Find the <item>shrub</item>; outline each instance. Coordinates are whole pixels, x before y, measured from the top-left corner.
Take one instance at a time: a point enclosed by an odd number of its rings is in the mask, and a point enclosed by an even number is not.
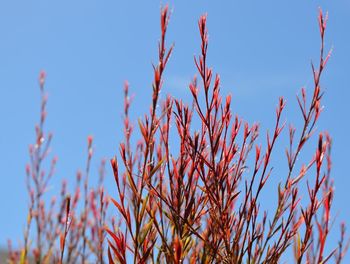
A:
[[[85,172],[77,175],[75,191],[72,196],[68,195],[64,181],[60,195],[61,201],[57,204],[54,199],[49,206],[45,205],[44,193],[48,182],[53,175],[56,159],[52,160],[47,174],[41,166],[47,157],[52,135],[45,132],[44,125],[46,116],[45,73],[40,74],[39,81],[42,98],[40,122],[36,129],[36,142],[30,149],[30,163],[27,167],[27,185],[30,198],[28,219],[23,248],[18,252],[10,250],[10,263],[27,262],[31,251],[36,263],[86,263],[93,259],[99,263],[104,263],[104,254],[110,263],[181,263],[185,261],[189,263],[276,263],[293,255],[296,263],[325,263],[331,259],[340,264],[348,247],[345,237],[345,225],[341,224],[341,237],[338,246],[330,250],[326,247],[332,221],[330,213],[334,192],[331,177],[331,137],[326,133],[320,133],[312,156],[299,168],[297,160],[316,132],[315,126],[321,113],[321,101],[323,94],[321,87],[321,77],[331,53],[324,52],[324,39],[327,19],[320,10],[318,18],[321,41],[320,57],[317,65],[312,64],[313,90],[307,91],[303,88],[297,99],[301,114],[302,126],[299,130],[291,125],[285,129],[286,124],[281,121],[286,103],[282,97],[278,100],[275,125],[271,133],[267,132],[265,147],[258,143],[259,135],[259,124],[249,125],[231,112],[231,96],[222,97],[220,90],[220,78],[207,64],[208,37],[206,16],[201,16],[198,23],[201,42],[200,55],[194,59],[198,73],[188,86],[193,100],[188,104],[169,96],[161,102],[159,96],[163,83],[163,75],[174,46],[166,47],[165,38],[169,20],[168,6],[160,11],[161,36],[158,47],[158,59],[154,69],[153,89],[150,110],[138,124],[140,138],[134,146],[131,141],[135,127],[129,117],[131,102],[128,82],[124,86],[124,140],[120,145],[120,157],[113,157],[110,162],[113,170],[118,196],[107,198],[103,188],[104,164],[102,160],[99,185],[89,191],[89,175],[93,138],[88,136],[87,164]],[[271,159],[275,149],[275,144],[284,130],[288,129],[289,143],[286,153],[288,167],[287,174],[277,186],[269,185],[269,178],[273,177]],[[274,212],[268,212],[261,203],[261,192],[273,188],[277,193]],[[116,220],[106,221],[106,211],[110,200],[116,209]],[[170,143],[176,136],[179,143],[179,151],[171,151]],[[36,231],[35,240],[31,244],[29,233],[33,224]],[[306,184],[307,196],[301,197],[301,187]],[[104,245],[105,239],[109,246],[105,252]],[[82,209],[77,208],[81,199]],[[175,129],[170,128],[174,122]]]
[[[46,73],[42,71],[39,76],[39,83],[41,95],[41,103],[39,124],[35,126],[36,136],[35,142],[29,148],[30,163],[26,167],[26,184],[29,196],[29,210],[24,235],[23,248],[19,251],[12,250],[12,244],[9,240],[9,263],[26,263],[30,260],[36,263],[62,263],[64,258],[64,263],[76,263],[80,261],[85,263],[94,256],[99,263],[103,263],[104,243],[104,228],[108,201],[102,184],[105,174],[105,160],[100,162],[98,186],[91,188],[89,184],[90,165],[93,153],[93,139],[90,135],[87,140],[87,158],[85,172],[78,171],[73,195],[69,195],[67,188],[67,181],[63,181],[59,197],[61,201],[57,202],[56,197],[52,197],[49,206],[45,203],[49,198],[44,196],[49,182],[54,174],[57,157],[53,157],[48,166],[46,162],[50,153],[50,146],[52,139],[52,133],[47,133],[45,129],[47,95],[45,91],[45,85]],[[35,239],[31,241],[30,231],[34,233]]]

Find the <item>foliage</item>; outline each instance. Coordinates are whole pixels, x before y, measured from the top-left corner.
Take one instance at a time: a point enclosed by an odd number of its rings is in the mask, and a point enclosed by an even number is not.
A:
[[[208,37],[206,16],[201,16],[198,23],[201,43],[200,55],[194,59],[198,73],[188,86],[193,99],[189,105],[170,96],[160,102],[159,94],[162,88],[164,72],[174,46],[166,47],[165,39],[169,20],[169,13],[167,5],[160,12],[161,35],[158,47],[158,59],[154,69],[153,89],[150,110],[138,124],[140,138],[134,146],[131,141],[135,127],[129,117],[131,102],[128,82],[124,86],[124,140],[120,145],[120,156],[112,158],[110,162],[112,167],[118,196],[107,198],[103,187],[104,165],[102,161],[99,185],[89,190],[89,176],[93,137],[88,137],[87,165],[84,173],[78,173],[74,195],[69,196],[63,182],[58,207],[55,198],[47,207],[44,197],[47,184],[53,174],[56,162],[54,157],[47,173],[42,167],[47,158],[52,135],[45,132],[44,127],[47,99],[44,88],[45,74],[41,73],[39,81],[42,98],[40,122],[36,129],[36,143],[29,148],[30,163],[27,167],[27,183],[30,200],[28,217],[23,247],[19,252],[11,250],[10,263],[26,263],[31,252],[36,263],[86,263],[93,259],[100,264],[108,259],[109,263],[181,263],[185,261],[189,263],[276,263],[290,254],[297,263],[325,263],[331,259],[340,264],[348,247],[345,236],[345,225],[341,224],[341,238],[338,246],[328,252],[327,240],[332,222],[330,213],[334,192],[331,176],[331,137],[326,133],[320,133],[312,156],[298,169],[298,158],[316,132],[315,126],[320,118],[322,96],[321,77],[331,53],[324,53],[324,39],[327,19],[320,10],[318,20],[321,39],[320,57],[317,65],[312,64],[313,88],[310,92],[303,88],[297,99],[301,112],[302,124],[300,130],[291,125],[286,129],[286,124],[281,121],[286,103],[282,96],[278,101],[274,128],[271,133],[267,132],[265,147],[258,143],[259,135],[259,125],[246,123],[231,112],[231,95],[223,98],[220,91],[220,78],[207,64]],[[269,186],[269,178],[273,177],[271,161],[276,142],[285,130],[289,130],[289,145],[286,151],[288,167],[287,174],[277,186]],[[261,191],[274,188],[276,192],[275,211],[269,212],[263,208],[261,202]],[[110,200],[116,209],[116,217],[107,222],[106,211]],[[176,136],[179,143],[179,151],[170,150],[170,143]],[[301,187],[306,184],[308,196],[301,197]],[[36,230],[35,240],[31,241],[29,231]],[[79,211],[78,206],[80,199],[83,206]],[[109,243],[106,251],[103,243]],[[175,129],[170,128],[175,123]]]

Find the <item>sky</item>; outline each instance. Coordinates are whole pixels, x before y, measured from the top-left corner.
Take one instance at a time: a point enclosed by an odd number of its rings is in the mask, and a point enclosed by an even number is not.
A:
[[[57,194],[59,185],[63,178],[73,181],[77,170],[84,167],[86,155],[86,137],[93,134],[95,151],[93,165],[96,175],[100,159],[113,157],[118,151],[118,144],[122,139],[123,81],[129,80],[131,93],[135,94],[131,116],[135,123],[148,110],[151,101],[152,63],[156,61],[159,32],[159,16],[160,6],[168,3],[172,12],[167,39],[168,44],[175,43],[175,49],[167,68],[161,98],[168,94],[190,103],[189,83],[196,71],[192,57],[200,51],[197,21],[201,14],[208,14],[209,46],[209,63],[221,77],[223,94],[232,94],[232,110],[249,123],[260,122],[262,133],[274,125],[274,110],[280,95],[288,100],[284,121],[298,125],[301,117],[297,109],[296,95],[304,85],[311,94],[312,80],[310,64],[311,60],[317,61],[320,44],[317,17],[319,7],[330,13],[326,36],[326,49],[333,48],[333,53],[322,80],[322,88],[325,92],[323,103],[324,108],[317,131],[329,131],[333,139],[333,176],[336,188],[333,214],[337,223],[342,220],[350,220],[349,193],[349,122],[350,30],[350,2],[346,0],[330,1],[208,1],[156,1],[78,0],[74,1],[14,0],[0,2],[0,175],[1,179],[0,190],[0,246],[4,246],[9,237],[16,243],[22,239],[28,202],[25,184],[25,165],[28,161],[28,146],[34,139],[34,124],[38,121],[39,101],[38,74],[43,68],[47,73],[46,89],[49,95],[47,129],[53,133],[52,153],[58,156],[57,170],[47,195]],[[284,151],[286,140],[282,141],[272,161],[287,167]],[[111,172],[107,166],[107,188],[114,190]],[[336,245],[338,230],[336,225],[332,242]],[[265,196],[272,201],[274,196]]]

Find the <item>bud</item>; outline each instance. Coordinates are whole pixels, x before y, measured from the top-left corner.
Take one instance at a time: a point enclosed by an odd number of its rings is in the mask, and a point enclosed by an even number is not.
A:
[[[43,70],[41,70],[39,74],[39,84],[41,89],[43,89],[45,83],[46,77],[46,72]]]

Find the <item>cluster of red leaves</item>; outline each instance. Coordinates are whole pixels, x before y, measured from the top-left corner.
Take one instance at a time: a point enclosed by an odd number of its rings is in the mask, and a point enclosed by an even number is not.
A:
[[[320,10],[319,21],[321,41],[320,60],[317,67],[312,64],[314,85],[310,100],[304,87],[297,99],[301,112],[303,124],[300,131],[289,125],[289,146],[286,150],[288,166],[287,175],[276,188],[277,196],[274,211],[268,212],[261,204],[262,192],[268,188],[272,170],[271,162],[276,143],[286,126],[281,120],[287,102],[281,97],[277,104],[275,125],[271,134],[267,132],[264,149],[257,141],[259,137],[259,124],[250,125],[231,112],[231,95],[223,98],[220,91],[220,78],[207,64],[208,38],[206,16],[202,16],[198,22],[201,44],[200,56],[194,58],[199,78],[195,76],[189,85],[193,100],[190,105],[168,96],[163,102],[158,98],[163,85],[163,75],[174,46],[166,49],[165,38],[169,20],[168,6],[161,10],[161,36],[158,47],[158,63],[153,65],[154,73],[152,100],[150,110],[138,123],[140,138],[134,146],[132,139],[134,128],[129,116],[131,101],[128,82],[124,86],[124,140],[120,145],[120,158],[114,157],[111,161],[117,192],[117,197],[107,198],[103,187],[104,160],[101,165],[98,187],[89,189],[90,164],[93,154],[93,137],[88,137],[87,159],[85,173],[78,172],[73,195],[68,194],[66,183],[62,184],[59,204],[54,198],[49,206],[45,205],[44,195],[54,172],[56,161],[54,157],[47,173],[42,166],[48,157],[52,135],[44,131],[47,97],[44,90],[45,73],[40,73],[39,82],[42,97],[40,121],[36,129],[36,142],[30,149],[30,163],[27,167],[27,186],[30,197],[28,218],[24,236],[24,243],[20,251],[13,251],[10,244],[9,263],[28,263],[31,255],[36,263],[87,263],[93,260],[101,264],[108,258],[109,263],[247,263],[277,263],[293,254],[296,263],[325,263],[331,259],[340,264],[348,247],[345,232],[345,225],[341,224],[341,236],[338,246],[330,252],[326,244],[331,224],[331,209],[334,193],[333,183],[330,178],[331,168],[331,137],[326,133],[320,133],[314,154],[298,168],[300,154],[315,133],[315,126],[320,116],[322,94],[319,81],[331,53],[324,55],[324,38],[327,20]],[[117,215],[107,225],[106,212],[109,200],[116,207]],[[179,152],[170,151],[171,142],[176,136],[179,143]],[[306,199],[302,199],[300,188],[306,183],[307,190]],[[198,120],[201,126],[194,131],[194,124]],[[171,124],[175,124],[175,129],[171,130]],[[204,89],[204,96],[199,92]]]
[[[345,228],[342,226],[342,238],[339,247],[330,252],[325,252],[326,241],[330,227],[330,212],[334,191],[330,178],[331,164],[330,152],[331,140],[327,133],[320,133],[314,156],[297,171],[296,161],[314,133],[320,115],[322,94],[320,86],[321,76],[330,54],[324,55],[324,36],[327,20],[320,10],[319,23],[321,39],[320,61],[317,69],[312,65],[314,81],[313,94],[309,102],[303,87],[301,98],[297,97],[303,119],[302,131],[298,131],[291,125],[289,129],[289,147],[286,151],[288,166],[288,174],[278,186],[276,208],[272,215],[261,207],[260,198],[272,174],[271,159],[275,145],[285,127],[281,120],[286,101],[280,97],[276,111],[276,123],[272,134],[267,133],[265,150],[256,143],[259,135],[259,125],[251,125],[232,115],[230,95],[223,99],[220,93],[220,79],[207,64],[208,38],[206,16],[202,16],[198,23],[201,41],[201,53],[195,61],[201,85],[195,76],[189,87],[193,100],[191,106],[168,96],[164,102],[157,102],[163,82],[163,72],[173,48],[167,50],[165,46],[165,36],[169,19],[168,7],[161,10],[161,33],[158,63],[154,68],[153,94],[150,114],[138,122],[142,138],[138,141],[135,151],[131,149],[130,136],[133,130],[128,115],[130,103],[127,83],[125,87],[125,140],[120,146],[121,166],[115,157],[111,161],[119,197],[111,199],[123,221],[115,230],[108,229],[108,257],[110,263],[126,263],[132,259],[134,263],[181,263],[185,261],[191,263],[277,263],[293,244],[295,263],[325,263],[333,256],[336,263],[340,263],[347,247],[344,243]],[[176,125],[176,132],[180,143],[178,154],[170,151],[170,128],[173,121]],[[300,184],[306,182],[309,201],[301,201]],[[248,161],[255,149],[252,174],[248,176]],[[198,118],[202,128],[193,132],[192,120]],[[156,111],[157,103],[162,105],[161,111]],[[200,88],[204,89],[204,99],[199,93]]]

